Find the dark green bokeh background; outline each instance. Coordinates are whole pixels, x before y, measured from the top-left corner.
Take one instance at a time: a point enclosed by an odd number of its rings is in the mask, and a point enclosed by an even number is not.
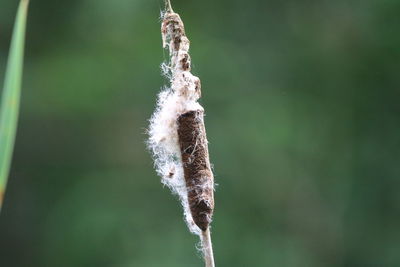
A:
[[[400,91],[400,1],[392,0],[335,1],[221,0],[186,1],[174,0],[172,5],[185,21],[187,33],[192,43],[191,51],[195,74],[201,77],[203,88],[203,103],[207,112],[206,123],[217,184],[213,237],[217,266],[323,267],[328,266],[400,266],[400,163]],[[159,64],[168,56],[161,48],[159,17],[162,0],[32,0],[29,18],[21,116],[9,185],[0,219],[0,265],[6,267],[79,266],[203,266],[195,247],[198,239],[189,233],[184,223],[181,207],[168,189],[162,187],[152,167],[152,160],[145,147],[147,120],[151,115],[159,88],[167,82],[160,76]],[[1,0],[0,7],[0,76],[2,82],[17,0]]]

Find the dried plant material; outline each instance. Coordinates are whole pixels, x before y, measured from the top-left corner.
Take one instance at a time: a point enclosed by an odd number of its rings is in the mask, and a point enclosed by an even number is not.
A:
[[[182,158],[184,173],[188,195],[189,207],[195,224],[203,231],[207,229],[210,223],[214,205],[213,196],[213,175],[211,171],[208,155],[207,141],[206,136],[203,119],[203,110],[197,110],[195,111],[190,111],[183,114],[178,118],[178,134]]]
[[[214,180],[209,160],[208,147],[204,123],[204,108],[197,102],[201,95],[201,87],[199,78],[191,74],[191,60],[189,54],[190,43],[185,33],[184,25],[179,15],[173,12],[171,7],[167,4],[167,11],[162,16],[162,33],[163,47],[169,49],[170,61],[162,64],[162,70],[171,83],[170,88],[164,88],[159,95],[156,109],[150,121],[149,136],[148,144],[153,153],[157,172],[162,178],[162,183],[168,186],[174,193],[178,195],[184,209],[185,218],[190,231],[201,237],[206,266],[214,266],[209,228],[212,218],[214,207],[213,193],[214,189]]]
[[[200,98],[200,80],[190,73],[189,41],[185,34],[184,25],[178,14],[167,11],[163,18],[162,28],[163,46],[169,49],[170,55],[170,62],[162,65],[171,81],[171,88],[166,88],[160,93],[156,110],[150,121],[149,138],[149,146],[153,152],[157,171],[162,178],[162,182],[171,188],[180,198],[185,211],[185,217],[189,227],[192,232],[200,235],[201,230],[205,230],[211,221],[213,206],[213,190],[214,184],[208,156],[207,142],[203,119],[204,108],[196,101]]]

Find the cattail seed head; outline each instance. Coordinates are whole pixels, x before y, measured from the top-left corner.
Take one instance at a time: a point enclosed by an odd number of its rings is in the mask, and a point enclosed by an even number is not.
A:
[[[184,176],[188,193],[188,200],[189,206],[194,222],[201,230],[205,231],[211,222],[212,215],[214,207],[213,192],[213,176],[210,165],[208,153],[208,148],[202,110],[196,110],[187,112],[179,116],[178,121],[178,134],[184,172]]]
[[[156,109],[150,121],[149,136],[148,144],[153,153],[157,170],[164,184],[170,187],[172,191],[178,195],[184,208],[186,221],[191,231],[199,235],[208,229],[211,222],[214,205],[213,193],[214,187],[214,180],[209,161],[208,146],[204,124],[204,108],[197,102],[201,95],[201,88],[200,79],[191,73],[191,59],[189,53],[190,42],[185,33],[184,25],[179,15],[175,13],[171,9],[164,13],[161,29],[163,43],[163,47],[169,49],[170,61],[162,65],[162,70],[170,80],[171,88],[166,88],[160,93]]]

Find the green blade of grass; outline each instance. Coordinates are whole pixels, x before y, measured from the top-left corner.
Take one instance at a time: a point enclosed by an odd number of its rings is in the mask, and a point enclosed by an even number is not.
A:
[[[19,5],[15,23],[13,33],[6,70],[4,86],[2,94],[2,100],[0,110],[0,209],[1,211],[2,202],[5,191],[10,168],[17,126],[19,109],[22,76],[25,33],[27,13],[29,0],[21,0]]]

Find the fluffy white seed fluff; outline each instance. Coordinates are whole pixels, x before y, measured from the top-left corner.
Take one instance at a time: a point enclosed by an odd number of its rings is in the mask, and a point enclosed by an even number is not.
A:
[[[181,61],[185,57],[190,65],[189,48],[189,40],[183,36],[178,50],[175,50],[173,42],[171,32],[167,31],[163,34],[163,44],[164,48],[168,48],[170,53],[170,62],[162,64],[161,68],[165,75],[170,81],[170,87],[163,88],[159,94],[156,109],[150,120],[148,145],[153,154],[155,165],[157,172],[162,178],[162,183],[170,188],[179,198],[183,207],[186,222],[191,232],[200,235],[201,231],[193,221],[189,208],[186,185],[183,172],[183,168],[178,137],[178,127],[177,122],[179,116],[187,112],[197,110],[204,110],[197,101],[200,97],[200,79],[190,73],[190,67],[185,70],[182,66]]]

